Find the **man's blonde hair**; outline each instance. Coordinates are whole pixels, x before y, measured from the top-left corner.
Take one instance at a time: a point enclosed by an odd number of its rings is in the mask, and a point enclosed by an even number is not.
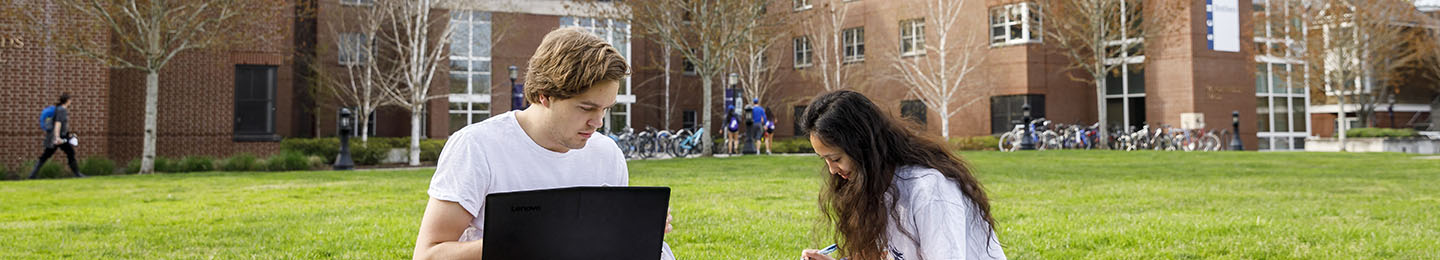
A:
[[[538,104],[541,95],[555,99],[566,99],[571,98],[585,91],[598,82],[609,80],[619,80],[629,74],[629,66],[617,50],[608,42],[585,29],[577,27],[564,27],[548,33],[530,60],[526,74],[524,94],[526,101],[532,104]]]

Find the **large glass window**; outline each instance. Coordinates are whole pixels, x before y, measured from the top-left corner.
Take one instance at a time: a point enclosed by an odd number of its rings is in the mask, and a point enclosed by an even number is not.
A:
[[[1130,31],[1130,27],[1123,27],[1119,29],[1120,35],[1119,40],[1106,42],[1107,47],[1116,51],[1108,51],[1117,55],[1104,60],[1107,65],[1116,66],[1116,68],[1106,73],[1105,91],[1106,105],[1106,122],[1108,126],[1113,127],[1121,126],[1137,128],[1147,124],[1145,80],[1145,75],[1142,65],[1145,61],[1145,57],[1140,51],[1144,45],[1144,38],[1138,37],[1139,33]],[[1139,23],[1141,17],[1118,16],[1119,24],[1126,24]],[[1142,8],[1138,7],[1127,6],[1122,3],[1121,8]],[[1126,48],[1120,52],[1118,48]]]
[[[923,55],[926,51],[924,45],[924,31],[925,23],[924,18],[919,18],[901,21],[900,26],[900,47],[902,56],[908,56]]]
[[[355,65],[365,63],[370,55],[369,44],[367,44],[369,40],[369,36],[359,33],[342,33],[338,35],[340,44],[338,47],[339,51],[336,53],[339,55],[337,59],[341,65]]]
[[[491,42],[491,13],[485,12],[456,10],[452,12],[450,23],[453,31],[451,36],[450,53],[449,89],[450,115],[449,129],[453,132],[462,128],[466,125],[480,122],[490,117],[492,71]]]
[[[631,58],[631,29],[628,23],[622,20],[613,19],[582,17],[565,16],[560,18],[560,26],[575,26],[588,29],[595,34],[606,40],[618,50],[625,59],[627,63],[634,64]],[[606,117],[604,129],[615,131],[630,127],[632,118],[631,110],[636,98],[632,91],[631,79],[627,77],[620,80],[620,89],[617,94],[616,104],[607,112],[611,115]]]
[[[1271,0],[1252,0],[1256,7],[1256,16],[1265,19],[1254,23],[1254,42],[1256,42],[1256,62],[1255,85],[1258,138],[1260,150],[1297,150],[1304,149],[1304,140],[1310,133],[1308,108],[1309,104],[1305,63],[1295,56],[1293,47],[1305,32],[1303,23],[1295,19],[1280,19],[1288,16],[1292,8],[1289,1]]]
[[[1035,4],[1027,2],[1016,3],[992,7],[990,13],[991,42],[992,46],[1032,43],[1041,42],[1041,22],[1040,15]]]
[[[1015,125],[1019,124],[1023,124],[1022,119],[1024,116],[1024,106],[1028,104],[1031,108],[1030,115],[1032,119],[1041,118],[1045,117],[1044,95],[1030,94],[1028,95],[1017,95],[997,96],[991,97],[991,120],[992,134],[1001,134],[1012,130]]]

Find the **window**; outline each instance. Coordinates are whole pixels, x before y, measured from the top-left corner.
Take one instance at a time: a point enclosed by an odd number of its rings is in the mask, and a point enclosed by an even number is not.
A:
[[[1301,84],[1291,83],[1296,80],[1303,80],[1304,67],[1300,64],[1272,63],[1258,62],[1256,72],[1256,107],[1258,136],[1262,137],[1260,147],[1264,150],[1279,150],[1304,149],[1303,138],[1309,136],[1308,104],[1309,100],[1308,90]]]
[[[1031,107],[1030,114],[1032,119],[1045,117],[1045,109],[1044,96],[1036,94],[1027,94],[1025,95],[1015,95],[997,96],[991,97],[991,126],[992,134],[1002,134],[1011,130],[1018,124],[1023,124],[1022,119],[1024,115],[1023,107],[1028,103]]]
[[[794,106],[793,113],[791,118],[794,136],[803,136],[806,134],[800,123],[808,106],[801,105],[799,106]]]
[[[688,58],[683,58],[682,56],[682,68],[683,66],[682,73],[684,75],[697,75],[697,72],[695,64],[691,62]]]
[[[925,125],[927,120],[927,108],[921,100],[905,100],[901,102],[901,117],[921,125]]]
[[[366,6],[373,5],[373,0],[341,0],[340,2],[344,5],[362,5]]]
[[[864,60],[864,27],[858,27],[843,30],[842,32],[843,52],[844,50],[843,59],[844,62],[858,62]]]
[[[794,10],[798,11],[801,10],[807,10],[812,8],[813,6],[810,2],[810,0],[793,0],[793,4]]]
[[[1142,51],[1145,44],[1144,39],[1138,36],[1138,32],[1131,32],[1132,27],[1122,26],[1119,31],[1119,40],[1112,40],[1105,43],[1107,50],[1107,55],[1114,55],[1105,59],[1104,64],[1116,67],[1106,73],[1105,94],[1106,126],[1115,127],[1125,126],[1138,128],[1148,123],[1145,74],[1142,68],[1145,58]],[[1120,20],[1116,24],[1127,25],[1140,23],[1140,17],[1122,15],[1115,18]],[[1127,5],[1123,1],[1120,7],[1122,11],[1128,8],[1141,8]]]
[[[813,56],[813,50],[808,37],[798,37],[793,40],[794,44],[794,68],[800,68],[812,66]]]
[[[1042,37],[1041,28],[1041,21],[1036,4],[1023,2],[1018,3],[992,7],[990,13],[991,42],[992,46],[999,46],[1041,42]]]
[[[467,125],[485,120],[490,116],[490,108],[492,89],[492,70],[491,13],[459,10],[451,13],[451,21],[452,31],[450,47],[450,64],[449,79],[450,83],[449,110],[450,117],[449,128],[452,133]]]
[[[686,110],[682,112],[682,129],[693,129],[697,124],[697,114],[695,110]]]
[[[277,66],[237,65],[235,75],[234,114],[233,137],[235,141],[279,141],[279,137],[275,135],[275,99],[277,78],[276,74]]]
[[[565,16],[559,18],[561,26],[574,26],[588,29],[593,33],[608,41],[625,59],[627,63],[633,64],[630,53],[631,29],[628,23],[623,20],[599,18]],[[632,117],[629,111],[636,99],[633,94],[631,80],[627,77],[621,79],[620,86],[616,99],[617,104],[606,112],[610,115],[605,118],[604,129],[618,130],[629,126]]]
[[[924,31],[925,23],[924,18],[919,18],[915,19],[905,20],[900,22],[900,48],[902,56],[910,56],[923,55],[926,51],[924,45]]]
[[[341,33],[338,37],[338,62],[342,65],[357,65],[365,63],[370,55],[370,51],[369,36],[359,33]]]

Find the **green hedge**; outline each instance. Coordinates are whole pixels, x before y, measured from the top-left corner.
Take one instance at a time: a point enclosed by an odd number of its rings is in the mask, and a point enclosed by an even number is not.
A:
[[[352,160],[358,165],[377,165],[384,159],[390,149],[405,149],[409,147],[409,137],[371,137],[368,142],[362,142],[356,138],[350,139]],[[339,150],[339,138],[288,138],[281,141],[281,152],[294,152],[307,156],[317,156],[324,159],[327,165],[333,164]],[[420,144],[422,161],[437,161],[440,151],[444,148],[445,139],[423,139]]]
[[[0,178],[3,178],[5,180],[18,180],[24,177],[29,177],[27,176],[19,176],[18,170],[13,170],[6,165],[0,165],[0,174]]]
[[[771,151],[774,153],[814,153],[813,148],[808,137],[793,137],[782,139],[776,139],[771,142]]]
[[[290,171],[307,170],[311,167],[310,162],[307,156],[296,152],[284,152],[270,156],[267,160],[265,160],[266,169],[270,171]]]
[[[1416,137],[1420,136],[1416,130],[1412,129],[1373,128],[1355,128],[1353,129],[1349,129],[1346,133],[1346,137],[1357,138],[1397,138]]]
[[[246,153],[242,153],[226,159],[220,163],[220,169],[224,171],[238,172],[241,171],[263,171],[267,167],[253,155]]]
[[[52,160],[47,161],[40,169],[37,174],[37,178],[44,179],[54,179],[73,176],[71,173],[65,170],[61,163],[58,162],[52,158]],[[36,164],[36,160],[30,160],[23,163],[22,165],[28,165],[32,167]],[[21,178],[27,178],[30,176],[26,175]],[[61,161],[63,161],[62,157]]]
[[[973,137],[962,137],[950,138],[949,142],[952,145],[954,149],[965,151],[983,151],[998,150],[999,138],[995,136],[975,136]]]
[[[113,161],[102,157],[90,157],[81,160],[79,163],[80,171],[86,175],[97,176],[103,176],[115,174],[116,165]]]
[[[179,161],[178,161],[174,167],[175,172],[204,172],[213,171],[215,168],[215,161],[213,158],[202,156],[189,156],[183,158]]]

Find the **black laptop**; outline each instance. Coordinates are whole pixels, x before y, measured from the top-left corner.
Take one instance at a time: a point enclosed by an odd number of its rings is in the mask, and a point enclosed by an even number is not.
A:
[[[670,189],[666,187],[573,187],[565,188],[489,194],[486,198],[485,212],[483,258],[488,260],[531,259],[658,259],[661,253],[664,226],[667,213]]]

